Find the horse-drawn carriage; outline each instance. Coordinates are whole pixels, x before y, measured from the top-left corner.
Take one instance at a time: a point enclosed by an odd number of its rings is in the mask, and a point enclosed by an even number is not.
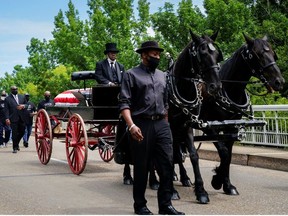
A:
[[[250,77],[254,76],[260,79],[262,84],[269,90],[280,90],[283,86],[284,80],[276,63],[276,55],[269,43],[262,39],[253,40],[244,35],[246,44],[236,51],[234,55],[220,67],[218,63],[223,60],[220,49],[214,43],[217,33],[210,37],[206,36],[199,37],[191,32],[192,40],[182,51],[175,62],[167,73],[167,81],[169,88],[169,119],[173,137],[174,159],[181,150],[180,145],[185,146],[193,166],[195,181],[195,194],[199,203],[209,203],[208,194],[205,190],[199,167],[199,158],[193,141],[213,141],[220,157],[220,166],[216,168],[211,184],[217,190],[222,188],[226,194],[237,195],[238,191],[231,183],[229,173],[232,154],[232,148],[234,141],[243,139],[245,135],[245,127],[252,126],[263,126],[266,122],[254,120],[251,109],[249,113],[250,101],[245,89]],[[98,148],[101,158],[105,161],[112,160],[117,127],[119,122],[118,99],[119,87],[97,86],[92,88],[92,93],[87,95],[73,92],[80,102],[77,106],[61,106],[47,107],[47,111],[41,110],[37,113],[35,129],[36,148],[41,163],[47,164],[51,156],[53,137],[65,137],[67,160],[73,173],[80,174],[85,169],[88,148],[92,150]],[[182,164],[182,154],[178,161],[182,184],[189,187],[190,180]],[[77,72],[72,74],[72,80],[84,80],[93,78],[94,72]],[[61,122],[67,122],[66,133],[56,132]],[[195,136],[194,129],[200,129],[205,135]],[[246,120],[242,119],[243,115],[249,118]],[[86,129],[86,125],[90,126]]]
[[[46,110],[42,109],[36,114],[35,129],[35,138],[36,148],[40,162],[46,165],[50,159],[53,147],[53,138],[65,138],[65,145],[68,164],[74,174],[81,174],[85,168],[88,153],[88,149],[93,150],[98,149],[100,156],[104,162],[110,162],[113,158],[113,149],[117,124],[118,124],[119,115],[117,102],[117,98],[119,91],[119,86],[103,86],[99,85],[86,90],[84,83],[84,90],[70,90],[67,95],[68,100],[61,101],[56,97],[55,106],[46,107]],[[94,71],[83,71],[81,72],[74,72],[71,77],[72,80],[83,80],[94,79]],[[66,125],[66,129],[62,128]]]

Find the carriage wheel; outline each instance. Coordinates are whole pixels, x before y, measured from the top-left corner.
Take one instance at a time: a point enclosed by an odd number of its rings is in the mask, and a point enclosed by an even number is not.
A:
[[[78,175],[82,173],[84,170],[86,165],[88,152],[88,142],[87,131],[86,133],[84,122],[82,118],[79,114],[73,114],[69,119],[67,126],[66,135],[66,150],[67,160],[70,167],[73,173]]]
[[[104,162],[110,162],[114,157],[113,148],[112,150],[112,145],[106,143],[106,144],[101,141],[100,140],[98,148],[99,154],[101,158]]]
[[[113,151],[112,146],[114,146],[114,140],[106,140],[106,142],[103,138],[103,140],[100,139],[98,146],[99,156],[100,154],[101,159],[105,162],[109,162],[114,158],[114,154]],[[108,134],[112,134],[115,128],[113,125],[107,125],[101,130],[105,133]]]
[[[36,149],[40,162],[45,165],[49,162],[52,152],[52,141],[53,141],[51,124],[50,119],[48,114],[45,109],[40,109],[37,114],[36,116],[35,127],[35,139]]]

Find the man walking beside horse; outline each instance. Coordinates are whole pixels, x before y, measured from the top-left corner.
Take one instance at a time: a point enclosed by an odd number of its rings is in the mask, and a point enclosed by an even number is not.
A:
[[[141,215],[149,215],[153,214],[148,208],[146,204],[145,194],[148,177],[149,168],[152,160],[154,164],[160,179],[160,185],[158,191],[158,200],[159,214],[179,215],[184,213],[176,210],[171,203],[171,199],[173,192],[173,158],[172,137],[169,125],[167,119],[167,112],[168,96],[166,86],[166,80],[165,73],[157,69],[160,59],[160,55],[163,49],[159,47],[158,43],[154,41],[145,41],[136,52],[140,54],[142,61],[140,65],[127,71],[123,76],[119,100],[120,111],[128,127],[130,134],[130,142],[132,153],[132,160],[134,164],[134,182],[133,187],[134,209],[135,213]]]

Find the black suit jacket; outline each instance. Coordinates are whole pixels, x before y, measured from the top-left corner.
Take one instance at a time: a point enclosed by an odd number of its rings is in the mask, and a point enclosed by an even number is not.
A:
[[[109,82],[113,82],[113,77],[112,73],[111,68],[107,59],[106,59],[96,63],[95,76],[95,78],[99,85],[100,84],[108,84]],[[117,76],[118,80],[117,83],[121,84],[122,76],[123,71],[124,73],[124,66],[118,62],[116,61],[115,67],[116,67]]]
[[[17,107],[18,105],[12,94],[9,94],[5,99],[5,108],[4,106],[5,115],[6,119],[8,119],[13,123],[17,122],[20,120],[21,120],[26,123],[25,112],[25,109],[26,109],[27,109],[27,102],[24,96],[25,95],[18,94],[18,98],[19,104],[24,104],[25,106],[25,108],[21,110],[17,110]]]

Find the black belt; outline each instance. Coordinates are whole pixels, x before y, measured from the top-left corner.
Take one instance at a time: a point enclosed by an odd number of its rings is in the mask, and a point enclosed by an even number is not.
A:
[[[137,118],[153,120],[153,121],[156,120],[160,120],[165,118],[165,115],[136,115],[138,116],[133,116],[133,118]]]

